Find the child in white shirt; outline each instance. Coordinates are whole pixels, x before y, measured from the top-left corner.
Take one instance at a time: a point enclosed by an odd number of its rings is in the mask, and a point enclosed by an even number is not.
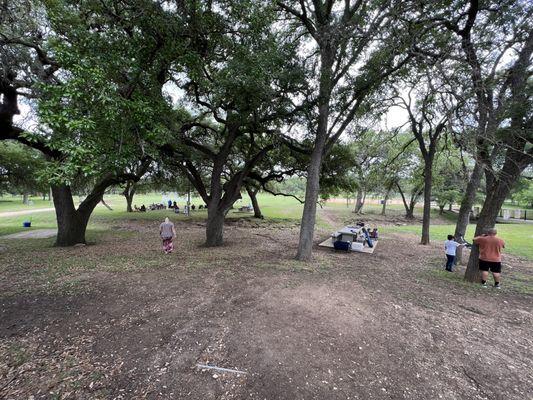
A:
[[[449,235],[447,236],[448,240],[445,241],[444,246],[447,259],[446,266],[446,270],[450,272],[453,272],[453,268],[455,260],[457,248],[466,244],[462,244],[455,241],[453,235]]]

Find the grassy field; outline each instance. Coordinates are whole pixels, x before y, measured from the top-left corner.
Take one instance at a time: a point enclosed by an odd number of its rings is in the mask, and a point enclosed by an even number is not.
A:
[[[176,220],[191,218],[197,220],[204,220],[207,212],[203,210],[197,210],[189,217],[173,214],[167,210],[151,211],[144,213],[126,213],[126,201],[122,195],[106,195],[105,200],[113,209],[113,212],[101,205],[97,207],[90,222],[89,230],[99,230],[112,221],[123,220],[135,221],[150,220],[160,220],[169,215]],[[301,217],[303,206],[296,199],[287,197],[260,194],[258,198],[263,215],[269,220],[291,222],[297,223]],[[533,259],[533,225],[498,224],[499,235],[507,242],[506,252]],[[27,220],[32,220],[32,226],[29,230],[56,228],[55,212],[37,212],[24,215],[5,217],[0,217],[0,236],[18,232],[29,229],[22,227],[22,223]],[[21,198],[14,198],[4,197],[0,203],[0,211],[18,211],[30,208],[42,208],[51,206],[51,202],[34,199],[34,205],[30,206],[22,205]],[[445,240],[447,234],[454,232],[454,214],[448,213],[439,217],[441,221],[449,219],[450,224],[432,224],[430,233],[433,241],[440,241]],[[351,211],[354,205],[340,202],[329,202],[322,211],[319,207],[317,222],[318,226],[324,228],[328,227],[323,218],[324,210],[331,210],[337,213],[342,213],[348,219],[352,216]],[[163,201],[163,196],[159,194],[139,194],[134,199],[134,204],[147,206],[154,203]],[[419,235],[422,227],[418,224],[400,226],[390,226],[382,228],[382,232],[404,232]],[[238,208],[250,203],[248,196],[245,196],[235,204],[235,209],[228,214],[228,218],[242,218],[252,214],[237,212]],[[402,216],[404,211],[402,205],[395,204],[387,206],[387,214],[393,216]],[[380,214],[381,206],[377,204],[367,204],[364,210],[366,214]],[[170,196],[172,200],[176,200],[182,208],[185,204],[185,199]],[[470,241],[475,225],[471,225],[467,232],[466,238]],[[198,205],[203,203],[201,199],[192,197],[191,203]],[[421,216],[421,208],[417,208],[415,214]],[[433,217],[438,216],[438,210],[433,210]],[[75,200],[80,201],[76,196]]]
[[[42,197],[30,197],[30,204],[27,205],[22,203],[22,196],[0,196],[0,212],[19,211],[53,207],[53,203],[47,200],[42,200]]]
[[[90,229],[97,227],[103,222],[117,220],[161,220],[166,216],[170,216],[174,219],[181,219],[190,218],[180,214],[174,214],[168,210],[148,211],[144,213],[126,213],[126,201],[123,196],[115,195],[105,195],[105,202],[112,207],[113,211],[109,210],[102,205],[98,205],[94,212],[89,225]],[[55,212],[51,211],[4,217],[0,217],[0,236],[26,230],[56,228]],[[265,218],[281,221],[297,221],[301,216],[302,206],[296,199],[284,197],[277,197],[269,195],[258,195]],[[158,203],[162,201],[162,196],[158,194],[142,194],[134,197],[134,204],[147,206],[153,203]],[[235,209],[228,214],[229,219],[252,215],[249,213],[238,212],[239,207],[249,204],[249,199],[246,195],[235,204]],[[3,211],[17,211],[24,210],[20,199],[3,202]],[[203,210],[197,210],[191,213],[191,218],[201,220],[205,219],[207,212]],[[201,199],[192,197],[191,203],[197,206],[203,203]],[[30,219],[32,223],[32,228],[23,228],[22,223]],[[177,199],[181,209],[185,204],[183,198]],[[42,205],[36,208],[50,207],[50,204]],[[79,198],[75,196],[75,201],[79,203]]]
[[[506,251],[512,254],[518,255],[533,260],[533,225],[519,224],[497,224],[498,235],[506,241]],[[445,241],[448,234],[453,234],[456,225],[432,225],[430,229],[431,241]],[[384,232],[407,232],[419,235],[421,234],[421,226],[417,225],[411,225],[409,226],[390,226],[383,229]],[[471,224],[468,228],[465,238],[470,243],[475,229],[475,225]]]

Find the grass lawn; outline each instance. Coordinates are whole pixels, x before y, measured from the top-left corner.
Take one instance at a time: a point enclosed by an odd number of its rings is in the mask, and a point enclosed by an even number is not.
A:
[[[58,226],[55,218],[55,214],[52,210],[51,212],[42,212],[26,215],[21,215],[6,217],[0,217],[0,236],[27,230],[44,229],[54,228]],[[22,225],[24,221],[28,221],[31,220],[32,224],[31,228],[24,228]]]
[[[112,207],[113,211],[109,210],[102,205],[98,205],[93,214],[89,226],[89,231],[105,221],[127,220],[132,221],[155,220],[162,220],[168,215],[174,220],[183,220],[190,219],[201,221],[205,219],[208,211],[198,210],[191,213],[191,217],[187,217],[182,214],[175,214],[168,210],[148,211],[144,213],[126,213],[126,201],[122,195],[105,195],[105,202]],[[286,221],[296,222],[300,219],[303,207],[298,201],[292,198],[274,196],[261,194],[258,198],[265,218],[275,220],[279,222]],[[0,236],[27,230],[53,228],[57,227],[54,211],[4,217],[0,217]],[[163,201],[160,194],[142,194],[134,197],[134,203],[139,206],[143,204],[147,205]],[[228,214],[228,218],[240,218],[253,215],[252,214],[239,212],[238,208],[251,202],[246,195],[235,204],[235,209]],[[4,211],[16,211],[21,210],[15,202],[9,201],[4,205]],[[32,223],[32,228],[23,228],[22,223],[30,219]],[[198,198],[192,198],[190,203],[198,205],[204,203]],[[13,208],[7,208],[6,204],[11,204]],[[180,201],[179,205],[183,208],[184,203]],[[76,195],[75,200],[79,200]]]
[[[204,221],[208,212],[201,210],[197,210],[189,217],[172,213],[167,210],[151,211],[144,213],[127,213],[125,198],[119,195],[105,195],[105,202],[114,208],[112,212],[100,204],[96,207],[89,225],[88,230],[100,229],[108,222],[123,220],[132,221],[163,220],[166,215],[177,221],[191,219],[197,221]],[[303,206],[295,198],[259,194],[258,199],[262,212],[266,219],[278,222],[286,222],[297,223],[301,217]],[[499,235],[507,242],[507,249],[509,253],[533,259],[533,225],[522,225],[498,224]],[[57,227],[54,212],[41,212],[31,214],[8,217],[0,217],[0,236],[30,229],[45,229]],[[328,202],[323,209],[318,208],[317,226],[330,229],[323,217],[325,211],[329,210],[346,219],[353,217],[352,211],[353,203],[346,207],[346,203],[338,203]],[[432,225],[430,233],[433,241],[444,241],[448,233],[453,233],[455,214],[445,214],[439,219],[449,220],[450,224]],[[136,195],[133,203],[139,205],[143,204],[147,205],[162,201],[162,195],[153,193]],[[421,225],[383,227],[382,231],[401,232],[407,232],[420,235]],[[249,197],[243,195],[243,199],[238,201],[235,205],[235,209],[228,214],[228,218],[239,218],[251,216],[251,213],[242,213],[237,211],[240,206],[250,204]],[[11,200],[0,202],[4,211],[16,211],[21,209],[19,204]],[[387,214],[396,216],[403,215],[403,205],[394,204],[387,207]],[[367,204],[364,210],[366,214],[379,214],[382,206],[375,204]],[[475,226],[471,225],[467,232],[466,238],[470,241]],[[31,219],[32,223],[32,228],[23,228],[22,223]],[[192,197],[191,203],[198,205],[202,203],[201,199]],[[47,207],[51,204],[41,200],[38,208]],[[419,206],[415,211],[415,215],[420,217],[422,210]],[[183,207],[183,197],[175,200]],[[438,216],[438,210],[433,210],[433,216]],[[7,208],[7,204],[11,204],[13,208]]]
[[[286,219],[291,220],[300,218],[303,208],[302,204],[295,199],[290,197],[276,196],[268,194],[258,194],[258,200],[262,212],[266,218],[281,219]],[[162,203],[164,195],[151,193],[149,194],[143,194],[135,195],[133,203],[140,207],[143,204],[147,206],[153,203]],[[120,211],[126,211],[126,202],[124,197],[119,195],[105,195],[105,202]],[[176,201],[182,210],[186,204],[186,197],[182,196],[178,198],[174,195],[169,194],[165,197],[170,197],[172,201]],[[251,204],[249,197],[243,194],[243,198],[235,203],[234,208],[237,209],[242,206]],[[197,206],[204,203],[202,199],[198,197],[191,197],[191,203]]]
[[[22,196],[0,196],[0,212],[18,211],[36,209],[53,207],[53,202],[46,200],[42,200],[42,197],[30,197],[30,204],[26,205],[22,203]]]
[[[497,224],[498,235],[506,241],[506,251],[512,254],[518,255],[533,260],[533,225],[519,224]],[[453,234],[456,225],[431,225],[430,230],[431,240],[445,242],[447,234]],[[408,232],[421,235],[421,226],[417,225],[410,225],[406,226],[391,226],[382,228],[384,232]],[[465,238],[470,243],[475,229],[475,225],[471,224],[468,228]]]

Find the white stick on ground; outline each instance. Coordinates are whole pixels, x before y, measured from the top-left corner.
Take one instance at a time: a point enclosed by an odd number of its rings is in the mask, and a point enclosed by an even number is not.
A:
[[[197,364],[198,369],[199,368],[206,369],[211,369],[220,371],[225,372],[230,372],[240,374],[247,374],[247,372],[233,369],[230,369],[219,367],[208,365],[201,364]]]

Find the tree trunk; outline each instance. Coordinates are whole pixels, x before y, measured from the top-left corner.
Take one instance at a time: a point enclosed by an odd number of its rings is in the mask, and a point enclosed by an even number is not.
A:
[[[423,218],[422,227],[421,244],[426,245],[430,243],[430,232],[431,204],[432,178],[433,161],[433,157],[429,155],[425,162],[424,181],[424,197]]]
[[[455,265],[462,264],[463,264],[463,252],[464,246],[459,246],[461,247],[457,247],[456,252],[456,256],[454,262]],[[455,238],[456,241],[459,238]]]
[[[56,246],[72,246],[81,243],[86,244],[85,233],[90,214],[80,212],[75,208],[70,187],[65,185],[52,187],[53,197],[56,214],[58,228],[58,232],[56,240]]]
[[[132,203],[133,199],[133,195],[129,195],[125,194],[124,195],[126,199],[127,205],[127,212],[133,212]]]
[[[132,204],[134,195],[136,191],[136,187],[134,182],[127,182],[124,190],[122,194],[123,194],[126,200],[127,206],[127,212],[133,212]]]
[[[307,170],[307,176],[305,200],[301,222],[299,242],[296,259],[306,261],[311,259],[315,223],[316,221],[316,206],[319,194],[320,182],[319,182],[322,160],[328,135],[328,122],[330,111],[330,102],[332,87],[332,68],[335,54],[335,50],[332,46],[331,42],[328,41],[321,45],[321,52],[320,57],[321,61],[319,90],[317,130],[309,166]]]
[[[360,186],[357,191],[356,201],[354,209],[354,213],[359,214],[364,204],[363,196],[364,192],[362,188]]]
[[[494,226],[500,209],[506,197],[506,193],[499,196],[488,196],[483,207],[476,226],[475,236],[481,235],[486,229]],[[480,280],[478,264],[479,253],[479,249],[477,245],[473,245],[467,267],[465,273],[464,279],[470,282],[479,282]]]
[[[415,203],[413,202],[413,198],[412,196],[410,204],[408,204],[404,193],[399,184],[400,183],[396,183],[397,187],[402,199],[402,202],[406,211],[405,217],[408,219],[414,219],[414,209]]]
[[[470,221],[470,214],[475,201],[476,193],[481,181],[482,173],[483,169],[480,163],[476,162],[463,196],[461,203],[457,221],[454,234],[455,240],[459,240],[465,236],[468,225]],[[462,263],[463,247],[458,247],[456,254],[456,263]]]
[[[448,211],[452,212],[453,210],[452,211],[453,203],[449,203],[448,207]]]
[[[400,188],[399,184],[398,186],[399,190],[402,199],[402,203],[404,206],[406,213],[406,218],[409,211],[409,207],[406,200],[404,195]]]
[[[511,148],[507,150],[506,160],[499,174],[499,179],[491,179],[492,184],[487,186],[487,195],[476,226],[475,236],[481,234],[485,229],[494,227],[500,210],[505,200],[515,185],[522,172],[529,163],[527,156]],[[480,280],[478,264],[479,251],[478,246],[473,245],[466,271],[464,279],[471,282],[476,282]]]
[[[24,192],[26,193],[23,193],[23,203],[24,205],[28,205],[29,203],[29,197],[28,193]]]
[[[315,144],[308,169],[305,199],[300,229],[299,243],[296,258],[299,260],[306,261],[311,259],[315,223],[316,221],[316,208],[319,192],[319,180],[322,156],[322,144],[320,151]]]
[[[481,164],[476,162],[465,191],[463,198],[462,198],[459,212],[454,235],[456,240],[464,236],[469,223],[470,214],[475,201],[476,193],[481,181],[482,173],[483,169]]]
[[[91,215],[98,203],[102,201],[106,189],[111,185],[120,183],[114,175],[107,175],[95,184],[93,188],[76,210],[71,190],[69,186],[65,185],[53,186],[52,189],[58,228],[58,233],[56,241],[56,246],[72,246],[79,243],[86,243],[85,234],[88,222]]]
[[[389,198],[391,189],[387,190],[387,191],[383,201],[381,215],[385,216],[386,214],[386,207],[388,199]]]
[[[439,215],[443,215],[444,213],[444,211],[445,205],[439,205]]]
[[[224,222],[226,213],[219,209],[217,205],[208,207],[208,216],[206,228],[206,247],[212,247],[221,246],[223,243],[223,234]]]
[[[246,186],[246,190],[251,200],[254,211],[254,218],[264,219],[260,209],[259,204],[257,200],[257,190],[253,190],[255,189]]]

